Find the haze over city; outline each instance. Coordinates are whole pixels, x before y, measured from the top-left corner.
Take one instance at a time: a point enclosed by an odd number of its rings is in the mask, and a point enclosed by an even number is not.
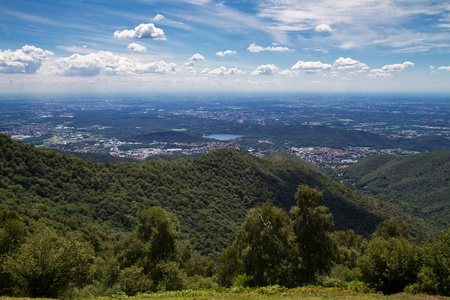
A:
[[[173,0],[107,1],[33,1],[20,0],[0,2],[0,94],[11,95],[54,93],[111,93],[188,92],[254,92],[258,91],[325,92],[450,92],[450,1],[421,0],[377,1],[352,0],[348,1],[321,0],[287,1],[272,0],[258,1]]]

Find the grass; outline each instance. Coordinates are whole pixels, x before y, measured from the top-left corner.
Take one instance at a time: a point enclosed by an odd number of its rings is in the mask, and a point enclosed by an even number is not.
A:
[[[132,297],[127,296],[124,294],[107,297],[89,298],[96,300],[126,299],[131,300],[163,299],[184,300],[211,300],[234,299],[238,300],[249,299],[264,299],[275,300],[298,299],[318,300],[331,299],[355,300],[433,300],[450,299],[449,297],[445,297],[425,295],[415,295],[406,293],[402,293],[391,295],[384,295],[380,293],[368,292],[360,292],[343,288],[331,288],[317,287],[313,286],[290,289],[278,286],[268,286],[270,287],[252,288],[224,288],[204,290],[190,290],[163,292],[139,295]],[[31,298],[23,298],[0,297],[0,300],[28,300]]]
[[[130,298],[134,300],[157,299],[177,299],[213,300],[226,299],[268,299],[273,300],[300,299],[321,300],[325,299],[366,300],[380,300],[384,299],[399,300],[426,300],[449,299],[448,297],[441,297],[425,295],[417,295],[402,293],[391,295],[384,295],[380,293],[369,292],[369,293],[350,290],[343,288],[335,288],[314,287],[314,286],[289,289],[278,286],[271,286],[259,288],[240,288],[200,290],[189,290],[164,292],[140,295]]]

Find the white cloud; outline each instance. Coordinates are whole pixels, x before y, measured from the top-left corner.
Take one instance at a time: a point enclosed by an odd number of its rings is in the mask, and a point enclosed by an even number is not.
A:
[[[277,46],[274,45],[267,47],[258,46],[254,43],[247,48],[248,51],[253,52],[271,51],[274,52],[283,52],[290,51],[292,50],[287,47]]]
[[[442,66],[437,69],[442,70],[450,71],[450,66]]]
[[[278,68],[273,64],[266,64],[268,65],[263,65],[259,66],[256,70],[251,73],[251,75],[255,76],[262,75],[274,75],[276,70],[278,70]]]
[[[354,59],[350,58],[346,58],[340,57],[339,59],[335,60],[334,64],[332,65],[336,68],[340,70],[359,69],[367,70],[369,68],[366,64]]]
[[[229,50],[225,50],[227,51],[220,51],[215,54],[218,56],[219,56],[223,57],[228,55],[228,56],[237,54],[237,51]]]
[[[356,48],[358,47],[358,43],[357,45],[354,41],[349,41],[344,43],[343,43],[337,47],[339,47],[339,48],[347,50]]]
[[[316,32],[321,32],[319,33],[326,32],[332,32],[333,30],[330,25],[326,24],[319,24],[321,25],[317,25],[314,30]]]
[[[366,75],[369,77],[379,78],[386,77],[393,77],[392,73],[386,72],[384,72],[380,69],[374,69],[369,72],[372,72]]]
[[[386,65],[380,69],[375,69],[371,70],[369,74],[366,76],[378,78],[379,77],[393,77],[392,73],[395,72],[400,72],[414,67],[414,63],[407,61],[405,63],[399,64]]]
[[[307,73],[314,73],[322,71],[331,69],[333,65],[329,64],[325,64],[319,61],[309,61],[305,62],[300,60],[296,64],[291,67],[291,70],[296,71],[296,70],[303,71]]]
[[[111,75],[136,74],[157,73],[161,74],[175,72],[176,63],[167,63],[163,61],[148,63],[143,63],[138,60],[132,60],[128,58],[115,55],[110,52],[99,52],[86,55],[75,54],[69,57],[60,59],[56,61],[53,71],[54,74],[68,76],[95,76],[100,74]]]
[[[239,68],[227,68],[223,66],[211,71],[208,69],[203,70],[202,73],[203,74],[216,75],[232,75],[241,74],[245,73],[243,71],[238,69]]]
[[[0,73],[7,73],[11,74],[16,73],[25,73],[29,74],[34,73],[42,66],[42,62],[46,61],[48,56],[54,55],[54,53],[50,51],[41,49],[34,46],[25,45],[20,49],[13,51],[9,50],[3,51],[0,50]]]
[[[200,61],[204,61],[206,60],[205,57],[198,53],[195,54],[189,58],[189,61],[193,61],[195,62]]]
[[[146,24],[141,24],[133,29],[135,30],[130,30],[116,31],[114,34],[114,38],[119,39],[129,39],[127,38],[144,39],[165,40],[166,38],[163,30],[154,26],[154,24],[150,23]]]
[[[128,45],[127,49],[132,52],[135,53],[143,53],[147,52],[147,50],[145,46],[140,45],[136,43],[132,43]]]
[[[406,70],[414,67],[414,63],[407,61],[405,63],[399,64],[385,65],[381,70],[384,72],[398,72]]]
[[[185,66],[194,66],[196,62],[203,61],[207,60],[205,58],[205,57],[198,53],[195,54],[189,58],[187,63],[185,63]]]
[[[194,69],[196,68],[191,67],[187,67],[186,70],[187,74],[190,75],[194,75],[198,72]]]
[[[155,22],[159,22],[164,19],[166,18],[162,15],[161,14],[157,14],[153,19],[152,17],[152,21]]]

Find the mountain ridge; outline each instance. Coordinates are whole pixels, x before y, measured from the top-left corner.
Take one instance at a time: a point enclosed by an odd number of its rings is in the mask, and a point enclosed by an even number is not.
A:
[[[441,228],[448,226],[450,217],[450,205],[449,201],[450,189],[450,151],[438,151],[405,156],[377,155],[368,157],[344,170],[340,177],[346,185],[383,201],[398,205],[411,214],[419,217]]]
[[[43,217],[56,220],[75,229],[102,233],[106,238],[119,239],[136,226],[136,213],[141,209],[153,206],[160,206],[176,214],[180,221],[183,235],[191,240],[193,248],[203,253],[215,253],[232,243],[249,209],[269,201],[288,211],[295,203],[295,191],[299,184],[306,184],[324,190],[324,205],[329,207],[334,216],[336,230],[354,229],[356,233],[367,236],[374,231],[378,223],[388,217],[401,212],[393,206],[355,192],[307,166],[296,158],[282,154],[275,154],[267,158],[259,158],[232,148],[221,148],[196,158],[190,158],[161,163],[151,161],[140,164],[120,162],[116,164],[87,162],[80,159],[64,156],[50,150],[43,150],[15,141],[4,135],[0,135],[0,199],[2,204],[32,222]],[[420,224],[415,226],[417,234],[426,235],[426,231],[420,233]]]

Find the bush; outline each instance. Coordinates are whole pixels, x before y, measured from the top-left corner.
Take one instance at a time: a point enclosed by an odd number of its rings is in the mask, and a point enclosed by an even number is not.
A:
[[[152,283],[143,272],[143,268],[135,267],[137,266],[131,266],[133,267],[126,268],[121,271],[119,275],[119,284],[123,292],[130,296],[134,296],[138,293],[143,293],[150,290]]]
[[[423,266],[418,276],[418,280],[417,289],[422,292],[433,294],[437,294],[446,296],[450,296],[450,228],[441,233],[440,237],[436,240],[432,240],[423,246]]]
[[[214,281],[212,277],[204,277],[199,275],[195,275],[186,278],[184,286],[185,286],[185,289],[198,290],[210,289],[214,289],[218,287],[218,284]]]
[[[403,291],[406,286],[416,282],[418,271],[420,267],[419,260],[419,248],[409,239],[402,237],[385,239],[381,237],[374,237],[371,241],[366,252],[358,261],[358,265],[361,271],[361,280],[369,285],[369,286],[386,294],[390,294]]]
[[[4,268],[11,276],[16,294],[22,294],[26,296],[37,297],[57,297],[72,287],[81,286],[89,283],[88,276],[93,254],[93,250],[91,245],[83,241],[72,232],[68,232],[64,237],[60,235],[52,228],[41,225],[32,235],[28,237],[16,253],[7,256],[4,264]]]

